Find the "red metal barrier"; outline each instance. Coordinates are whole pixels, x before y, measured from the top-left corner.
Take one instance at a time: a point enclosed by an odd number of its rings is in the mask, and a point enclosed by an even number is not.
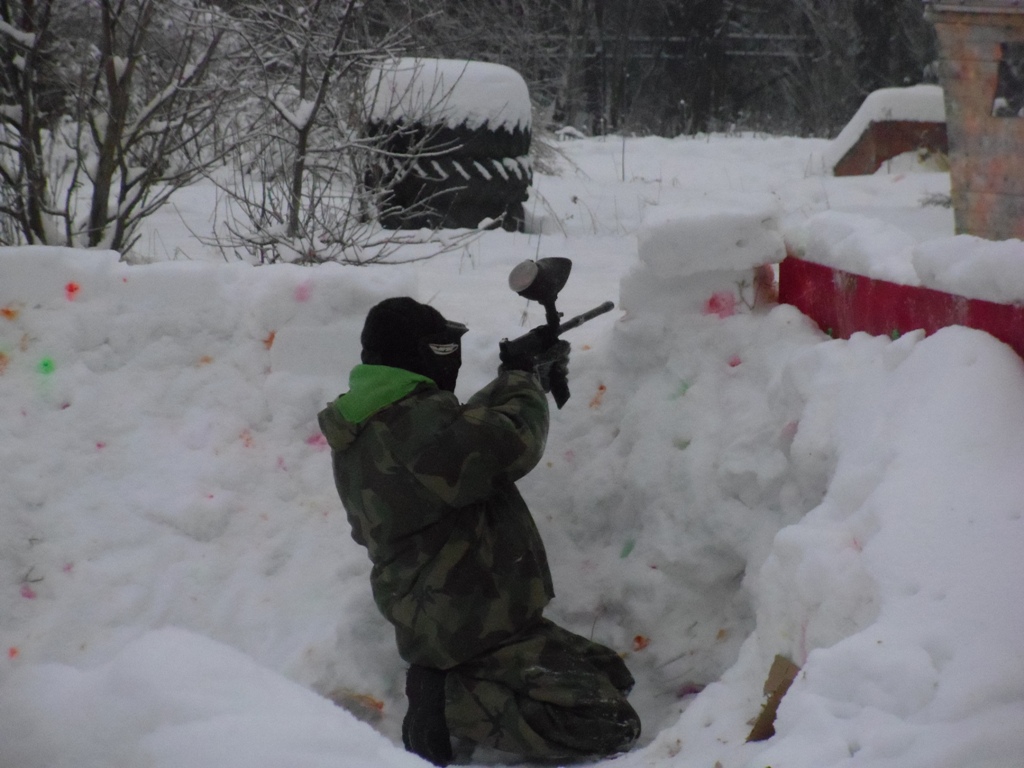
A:
[[[930,334],[945,326],[961,325],[984,331],[1007,344],[1024,358],[1024,306],[1003,304],[967,298],[927,288],[897,284],[862,276],[788,256],[779,266],[779,302],[793,305],[816,322],[826,333],[837,338],[846,338],[858,331],[895,337],[919,328]]]

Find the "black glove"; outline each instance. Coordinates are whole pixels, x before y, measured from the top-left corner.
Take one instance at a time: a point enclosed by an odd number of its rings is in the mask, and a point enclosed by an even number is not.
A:
[[[568,364],[571,347],[568,341],[560,339],[534,358],[534,368],[540,379],[541,385],[545,392],[555,392],[557,402],[560,398],[560,393],[564,391],[567,399]]]
[[[535,371],[535,360],[533,356],[505,340],[499,343],[499,358],[500,362],[499,371],[504,371],[517,370],[531,372]]]

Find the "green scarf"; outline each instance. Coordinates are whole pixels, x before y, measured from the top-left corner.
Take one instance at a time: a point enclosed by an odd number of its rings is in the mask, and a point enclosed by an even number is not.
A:
[[[334,407],[348,421],[359,424],[383,408],[394,403],[408,395],[422,383],[427,383],[436,386],[431,378],[402,369],[388,366],[360,364],[351,371],[349,381],[349,392],[334,400]]]

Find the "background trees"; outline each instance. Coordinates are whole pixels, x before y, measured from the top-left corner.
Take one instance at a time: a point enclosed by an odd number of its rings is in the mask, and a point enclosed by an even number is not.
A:
[[[239,73],[233,86],[235,117],[229,125],[231,175],[222,176],[219,185],[225,197],[224,229],[214,238],[225,249],[242,249],[263,262],[334,259],[366,234],[362,225],[366,217],[359,183],[363,141],[359,133],[363,121],[359,88],[369,63],[398,51],[401,29],[381,29],[377,38],[368,33],[361,4],[350,0],[295,0],[286,4],[270,0],[226,3],[234,39],[233,66]]]
[[[669,135],[738,129],[821,136],[835,135],[872,89],[921,82],[935,54],[932,33],[916,0],[459,0],[0,0],[0,243],[44,243],[131,249],[142,220],[200,174],[218,179],[225,193],[225,226],[218,241],[270,259],[335,258],[340,250],[366,243],[373,206],[359,187],[369,148],[362,136],[360,86],[371,63],[395,55],[477,59],[510,65],[527,79],[535,109],[535,134],[568,124],[589,133],[625,132]]]
[[[139,223],[217,158],[210,140],[219,114],[217,91],[206,82],[224,30],[210,26],[210,11],[196,3],[171,0],[99,0],[86,4],[72,0],[0,0],[0,216],[0,232],[13,241],[126,249],[134,243]]]
[[[469,4],[448,0],[433,0],[430,14],[416,20],[409,15],[417,0],[383,0],[377,13],[403,18],[409,26],[411,50],[422,55],[469,56],[509,64],[526,76],[544,117],[594,133],[628,131],[670,135],[736,127],[809,135],[835,134],[869,92],[880,87],[919,83],[934,54],[934,43],[919,0],[587,0],[498,0]]]

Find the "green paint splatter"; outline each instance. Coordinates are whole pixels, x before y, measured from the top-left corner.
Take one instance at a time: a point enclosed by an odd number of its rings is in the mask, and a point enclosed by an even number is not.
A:
[[[676,392],[672,394],[671,399],[673,400],[678,399],[684,396],[688,391],[691,385],[688,381],[682,381],[679,386]]]
[[[674,447],[680,450],[685,450],[691,443],[691,441],[687,439],[678,438],[673,440]]]
[[[52,358],[48,357],[44,357],[38,364],[37,369],[40,374],[49,375],[53,373],[56,369],[56,365]]]
[[[894,328],[889,335],[892,340],[896,340],[900,338],[901,334],[898,328]]]
[[[633,550],[635,546],[635,539],[631,537],[625,542],[620,553],[620,558],[625,559]]]

